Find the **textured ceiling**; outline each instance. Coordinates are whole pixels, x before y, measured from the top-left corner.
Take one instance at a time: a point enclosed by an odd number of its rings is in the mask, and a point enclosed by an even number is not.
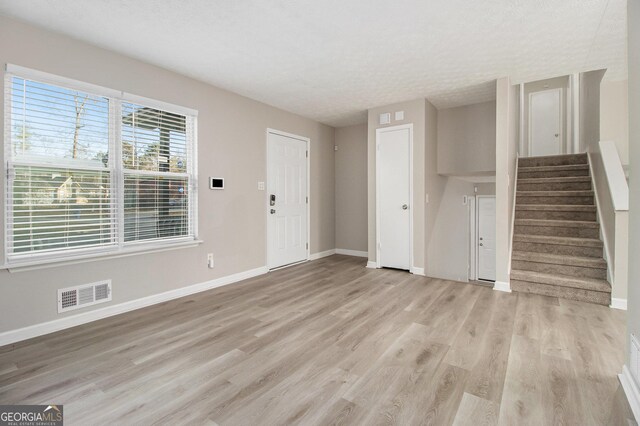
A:
[[[50,29],[175,71],[286,110],[335,126],[365,122],[368,108],[426,96],[438,109],[495,99],[495,77],[510,76],[514,82],[530,81],[592,69],[608,68],[607,80],[626,79],[626,0],[384,0],[237,0],[19,0],[0,0],[0,13]]]

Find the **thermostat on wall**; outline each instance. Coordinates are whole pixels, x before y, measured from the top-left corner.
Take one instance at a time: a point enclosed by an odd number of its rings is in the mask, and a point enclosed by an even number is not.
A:
[[[209,178],[210,186],[209,184],[210,189],[213,189],[220,190],[224,189],[224,178],[211,177]]]

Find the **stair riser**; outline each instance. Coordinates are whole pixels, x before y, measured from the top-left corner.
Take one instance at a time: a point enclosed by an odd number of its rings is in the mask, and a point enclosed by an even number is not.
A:
[[[520,167],[550,166],[569,165],[584,164],[588,164],[588,158],[586,154],[577,154],[575,155],[568,155],[544,157],[536,157],[520,158],[518,163]]]
[[[549,183],[518,183],[517,190],[524,191],[562,191],[585,190],[591,190],[592,188],[590,182],[551,182]]]
[[[520,251],[561,255],[581,257],[585,257],[602,258],[603,254],[603,249],[598,247],[578,246],[561,245],[555,244],[534,243],[514,241],[513,244],[513,250]]]
[[[536,283],[525,281],[511,280],[510,284],[512,291],[536,294],[573,300],[609,306],[611,302],[610,294],[602,292],[549,285]]]
[[[562,227],[539,226],[517,225],[515,227],[514,233],[518,235],[535,235],[552,236],[567,237],[588,238],[592,238],[596,239],[599,238],[599,228]]]
[[[516,203],[519,204],[535,204],[558,205],[594,205],[594,196],[559,196],[555,197],[541,196],[526,196],[518,195]]]
[[[607,277],[607,273],[606,269],[592,268],[577,266],[560,265],[545,263],[531,262],[513,259],[512,262],[512,268],[520,270],[538,272],[550,274],[559,274],[567,276],[589,278],[603,279],[604,281]]]
[[[518,178],[524,179],[527,178],[540,178],[563,177],[568,177],[589,176],[589,172],[588,168],[583,170],[567,170],[545,171],[519,171]]]
[[[516,210],[515,219],[532,219],[555,220],[591,221],[596,221],[596,212],[565,211],[555,211],[533,210]]]

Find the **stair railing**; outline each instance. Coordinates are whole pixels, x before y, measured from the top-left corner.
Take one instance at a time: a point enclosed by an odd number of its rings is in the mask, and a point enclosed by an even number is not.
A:
[[[626,309],[628,278],[628,224],[629,194],[628,185],[622,164],[615,143],[611,141],[602,141],[595,147],[588,151],[590,168],[602,238],[604,245],[605,257],[608,263],[609,280],[612,286],[612,301],[611,308]]]

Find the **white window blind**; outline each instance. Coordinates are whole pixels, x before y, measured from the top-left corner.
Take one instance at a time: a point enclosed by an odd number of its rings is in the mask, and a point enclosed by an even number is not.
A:
[[[132,244],[169,244],[195,238],[195,114],[183,114],[157,106],[159,102],[128,102],[107,89],[103,95],[54,84],[7,72],[5,83],[5,154],[7,173],[5,196],[5,252],[7,264],[18,264],[36,259],[69,257],[90,252],[100,253],[121,250]]]
[[[131,103],[122,103],[122,159],[124,171],[124,242],[172,238],[191,234],[190,223],[190,185],[188,172],[190,164],[188,142],[192,127],[191,120],[185,116]]]

